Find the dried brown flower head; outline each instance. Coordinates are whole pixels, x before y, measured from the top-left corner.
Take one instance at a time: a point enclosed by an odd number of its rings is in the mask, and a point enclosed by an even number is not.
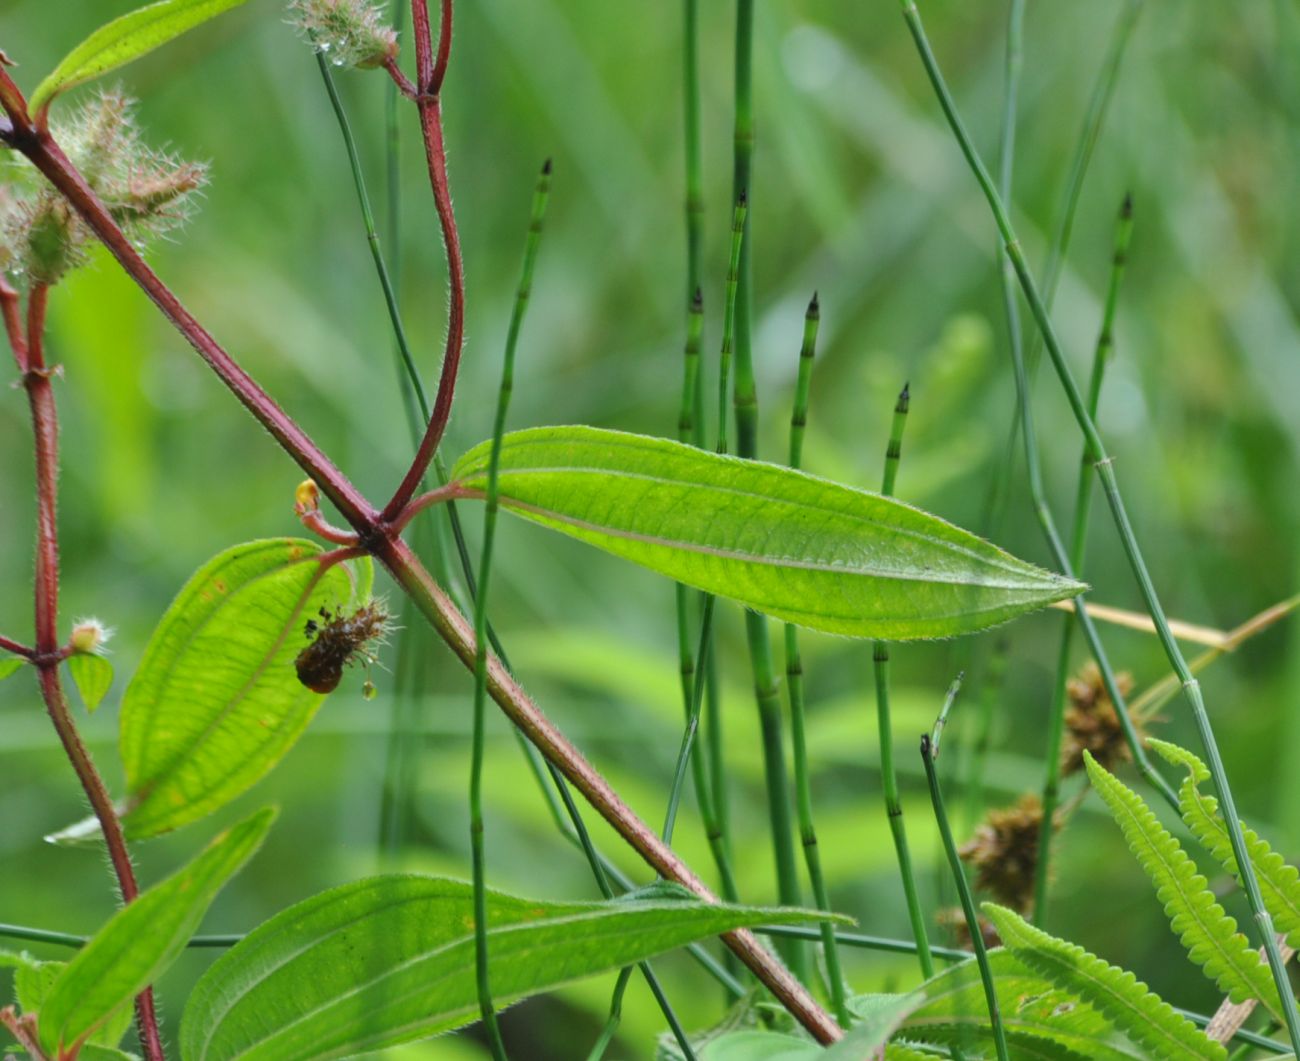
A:
[[[1084,770],[1083,751],[1088,751],[1106,770],[1113,770],[1116,765],[1131,760],[1131,752],[1112,701],[1105,688],[1099,668],[1090,660],[1066,686],[1070,704],[1065,715],[1067,731],[1063,742],[1061,768],[1064,777]],[[1126,698],[1134,685],[1130,674],[1123,672],[1116,675],[1116,683],[1122,695]]]
[[[999,902],[1022,913],[1031,909],[1043,812],[1040,800],[1036,795],[1026,794],[1013,807],[991,810],[977,827],[973,838],[959,850],[960,857],[975,869],[977,886],[996,897]]]

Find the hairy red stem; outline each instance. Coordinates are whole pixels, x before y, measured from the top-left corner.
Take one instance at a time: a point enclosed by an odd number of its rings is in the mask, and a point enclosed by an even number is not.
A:
[[[428,426],[412,464],[382,513],[384,520],[393,520],[419,488],[445,431],[451,410],[463,344],[464,312],[465,305],[463,259],[450,195],[439,96],[422,95],[417,102],[425,145],[430,180],[447,258],[450,293],[447,336],[439,384]]]
[[[36,645],[32,659],[37,667],[43,700],[61,743],[100,824],[124,903],[135,899],[139,891],[126,843],[113,803],[76,728],[60,683],[59,666],[63,656],[58,637],[59,555],[57,519],[58,419],[50,372],[45,363],[43,338],[49,286],[34,282],[29,295],[23,385],[27,391],[34,432],[37,496],[37,541],[34,590]],[[136,997],[137,1023],[142,1046],[149,1061],[164,1061],[151,989],[147,988]]]

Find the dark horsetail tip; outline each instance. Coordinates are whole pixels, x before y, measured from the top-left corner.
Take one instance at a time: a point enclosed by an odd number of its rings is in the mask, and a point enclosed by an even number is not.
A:
[[[905,383],[898,396],[895,411],[900,414],[905,414],[909,411],[910,397],[910,381]]]
[[[739,194],[737,200],[737,206],[742,208],[747,206],[747,190],[742,189]]]
[[[697,313],[702,311],[703,305],[702,287],[697,286],[692,297],[690,306],[691,312]]]
[[[815,291],[808,306],[806,316],[811,319],[819,317],[819,293]]]
[[[1124,220],[1131,220],[1133,207],[1132,195],[1131,192],[1126,194],[1121,207],[1121,218]]]
[[[548,157],[544,162],[541,171],[543,176],[550,176],[552,172],[552,159]]]

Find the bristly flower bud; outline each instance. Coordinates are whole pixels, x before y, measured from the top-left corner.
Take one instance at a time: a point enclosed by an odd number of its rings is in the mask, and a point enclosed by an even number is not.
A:
[[[1025,794],[1013,807],[991,810],[976,829],[974,837],[959,850],[960,857],[975,868],[977,885],[995,896],[998,901],[1021,913],[1027,912],[1032,907],[1043,810],[1037,795]]]
[[[117,91],[105,91],[95,97],[54,127],[53,135],[135,245],[143,246],[149,239],[162,236],[185,221],[192,196],[205,182],[205,167],[181,161],[142,145],[132,112],[133,102]],[[25,161],[15,160],[0,170],[0,263],[0,269],[28,277],[31,282],[51,285],[84,260],[84,248],[92,238],[91,231],[60,195],[37,179],[34,170]]]
[[[1089,751],[1099,764],[1112,772],[1117,764],[1131,760],[1131,751],[1114,705],[1107,691],[1099,668],[1090,660],[1077,676],[1070,679],[1067,688],[1070,705],[1065,714],[1067,731],[1063,742],[1061,767],[1063,776],[1069,776],[1084,769],[1083,752]],[[1133,685],[1131,676],[1124,671],[1116,675],[1116,684],[1122,696],[1127,697]],[[1141,735],[1141,724],[1134,719],[1134,726]]]
[[[291,0],[290,8],[294,14],[294,23],[320,52],[335,66],[367,69],[381,66],[398,55],[397,34],[387,23],[381,10],[363,0]]]
[[[94,617],[76,620],[71,632],[70,645],[75,653],[84,654],[102,654],[108,641],[112,636],[113,630]]]

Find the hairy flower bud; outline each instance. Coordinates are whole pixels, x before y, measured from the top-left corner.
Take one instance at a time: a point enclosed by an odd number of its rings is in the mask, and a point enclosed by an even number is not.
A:
[[[375,68],[396,57],[398,53],[397,34],[386,22],[380,9],[362,0],[294,0],[290,5],[295,17],[294,22],[321,54],[325,55],[333,65],[342,67]]]
[[[70,644],[74,652],[82,654],[96,654],[101,653],[112,635],[112,629],[105,626],[100,620],[93,618],[77,619],[71,633]]]

